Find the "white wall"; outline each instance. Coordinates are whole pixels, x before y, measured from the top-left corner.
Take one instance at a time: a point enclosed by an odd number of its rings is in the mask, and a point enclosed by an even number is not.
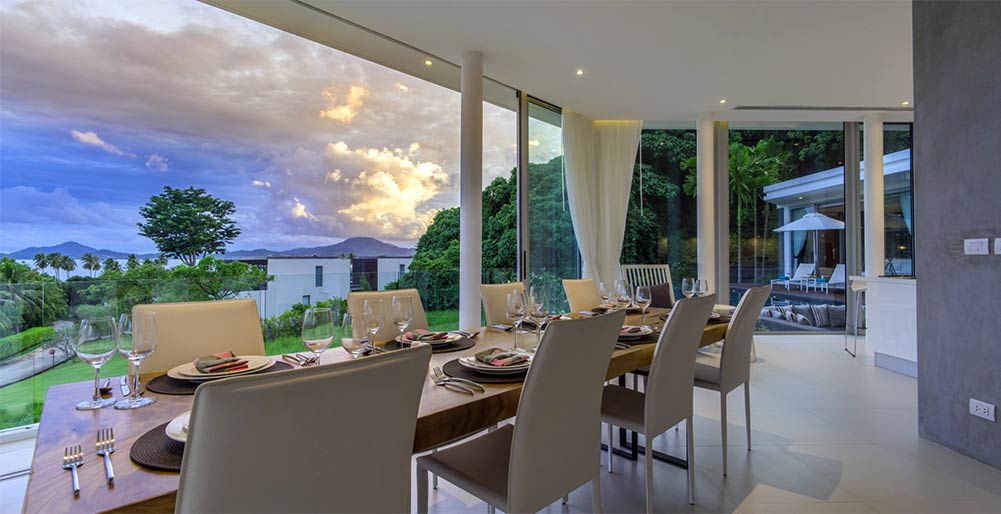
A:
[[[282,259],[268,259],[267,272],[275,278],[267,286],[264,310],[266,316],[270,317],[288,310],[292,305],[302,302],[304,295],[309,295],[311,303],[336,297],[345,298],[350,289],[350,277],[351,263],[350,259],[327,258]],[[323,266],[322,286],[316,287],[315,266]]]
[[[400,265],[404,266],[403,271],[407,271],[413,258],[380,258],[378,261],[378,289],[383,290],[387,284],[399,279],[402,274],[400,272]]]

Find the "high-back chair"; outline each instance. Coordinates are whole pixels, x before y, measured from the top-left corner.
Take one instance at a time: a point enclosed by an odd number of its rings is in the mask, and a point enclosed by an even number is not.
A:
[[[265,355],[265,349],[259,314],[256,301],[252,299],[208,301],[135,305],[132,312],[134,319],[152,312],[155,316],[158,348],[143,361],[142,372],[165,371],[183,363],[191,362],[204,355],[232,350],[236,355]]]
[[[605,385],[602,402],[602,420],[608,424],[608,438],[612,442],[613,426],[618,426],[643,434],[646,442],[646,496],[647,512],[653,512],[653,459],[652,442],[659,435],[682,421],[686,421],[689,502],[694,505],[693,406],[693,383],[696,356],[705,326],[715,301],[715,297],[708,296],[680,300],[675,304],[663,328],[655,348],[644,393],[616,385]],[[613,451],[608,451],[608,471],[612,472]]]
[[[497,324],[505,324],[509,323],[507,316],[507,294],[512,291],[525,292],[525,285],[521,281],[501,284],[483,284],[480,286],[481,296],[486,319],[486,324],[489,326]]]
[[[392,300],[394,296],[412,298],[413,308],[413,319],[407,330],[428,329],[428,324],[418,289],[400,289],[402,290],[383,291],[349,292],[347,296],[348,310],[352,317],[354,334],[354,338],[366,337],[363,312],[365,300],[382,300],[384,313],[384,324],[377,333],[374,342],[384,342],[392,339],[399,335],[399,330],[392,322],[391,316]]]
[[[633,287],[648,286],[654,286],[664,284],[668,285],[670,293],[670,300],[672,305],[676,300],[671,277],[670,268],[669,264],[630,264],[621,266],[621,271],[623,279]]]
[[[196,390],[183,459],[176,505],[176,512],[410,512],[411,457],[419,405],[431,354],[431,346],[419,345],[410,348],[368,358],[271,374],[245,376],[205,383]]]
[[[568,301],[571,312],[578,312],[589,311],[601,305],[602,301],[597,287],[593,279],[563,279],[562,282]]]
[[[745,401],[745,419],[748,450],[751,450],[751,433],[749,387],[751,352],[754,329],[761,311],[768,298],[770,290],[770,286],[761,286],[748,289],[741,298],[731,319],[724,340],[722,353],[718,358],[700,353],[696,358],[694,386],[720,392],[723,475],[727,475],[727,421],[726,400],[728,393],[740,386],[744,385]]]
[[[418,512],[426,513],[428,508],[427,484],[429,471],[475,495],[494,508],[513,513],[535,512],[563,497],[587,482],[592,482],[592,508],[596,513],[601,511],[599,476],[600,452],[599,446],[601,393],[611,355],[625,316],[624,310],[610,314],[577,320],[552,322],[545,332],[523,386],[515,424],[509,425],[417,460]]]

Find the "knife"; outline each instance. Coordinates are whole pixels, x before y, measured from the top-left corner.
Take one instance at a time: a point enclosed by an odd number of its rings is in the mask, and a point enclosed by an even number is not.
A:
[[[130,395],[130,389],[128,385],[128,376],[122,376],[120,380],[120,387],[123,397],[126,397]]]

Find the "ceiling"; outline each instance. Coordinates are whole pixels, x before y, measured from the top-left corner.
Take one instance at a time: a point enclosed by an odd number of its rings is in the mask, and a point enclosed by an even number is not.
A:
[[[911,3],[907,0],[839,1],[726,0],[635,2],[603,0],[585,1],[419,1],[381,0],[364,2],[353,0],[206,0],[224,8],[450,87],[457,87],[458,70],[449,63],[461,63],[464,50],[482,51],[486,76],[560,106],[600,119],[692,120],[702,113],[713,113],[717,118],[738,121],[836,121],[858,119],[866,110],[886,110],[888,120],[910,121],[910,106],[902,108],[902,101],[912,101]],[[422,66],[427,55],[434,56],[438,69]],[[497,94],[504,94],[498,84],[490,84]]]

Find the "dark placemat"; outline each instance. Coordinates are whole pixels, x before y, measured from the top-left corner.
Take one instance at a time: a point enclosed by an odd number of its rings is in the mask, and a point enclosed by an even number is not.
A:
[[[509,375],[491,375],[475,372],[461,365],[457,359],[447,362],[442,366],[444,373],[452,377],[468,379],[480,383],[493,384],[520,383],[524,381],[528,371]]]
[[[637,339],[623,340],[619,340],[619,342],[629,345],[639,345],[646,344],[655,343],[659,340],[660,331],[658,330],[651,334]]]
[[[200,382],[195,382],[173,378],[165,374],[154,378],[145,385],[146,389],[160,394],[175,395],[193,395]],[[293,368],[292,365],[284,362],[276,361],[275,364],[262,371],[238,376],[246,376],[281,371],[285,371]]]
[[[441,353],[447,353],[459,351],[471,348],[476,344],[475,340],[468,338],[463,338],[453,342],[448,345],[437,348],[433,348],[432,353],[436,354]],[[398,341],[393,340],[386,343],[383,348],[391,351],[401,349],[402,347]]]
[[[185,444],[171,439],[166,435],[165,429],[169,422],[158,426],[139,437],[132,445],[130,451],[130,459],[138,465],[155,470],[176,472],[180,471]]]
[[[709,319],[707,324],[715,325],[716,324],[722,324],[729,323],[731,320],[731,316],[721,316],[721,317],[713,319]]]

